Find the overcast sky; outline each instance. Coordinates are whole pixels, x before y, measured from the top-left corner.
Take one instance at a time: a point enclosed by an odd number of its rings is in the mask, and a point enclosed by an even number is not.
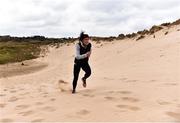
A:
[[[148,28],[155,24],[160,24],[166,22],[171,22],[176,20],[180,18],[180,0],[0,0],[0,35],[26,36],[39,35],[43,35],[47,37],[77,37],[81,30],[85,30],[89,35],[106,36],[116,36],[121,33],[129,33]]]

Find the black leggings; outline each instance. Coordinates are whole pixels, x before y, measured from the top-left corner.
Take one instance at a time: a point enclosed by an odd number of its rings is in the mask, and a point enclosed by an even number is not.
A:
[[[75,63],[74,66],[73,75],[74,73],[73,86],[74,91],[76,88],[79,75],[80,69],[80,68],[84,69],[82,70],[85,71],[85,74],[83,78],[86,79],[91,75],[91,69],[88,63],[88,62],[84,63],[80,63],[82,64],[78,63]]]

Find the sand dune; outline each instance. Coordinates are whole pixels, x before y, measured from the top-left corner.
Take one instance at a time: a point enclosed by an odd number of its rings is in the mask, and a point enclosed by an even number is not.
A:
[[[42,58],[36,59],[36,63],[42,62],[46,67],[35,72],[32,72],[19,75],[15,74],[11,76],[4,77],[0,74],[0,82],[1,86],[0,91],[0,121],[4,122],[19,121],[30,121],[34,122],[49,121],[158,121],[156,122],[164,121],[171,122],[180,121],[180,36],[179,25],[172,26],[174,27],[164,29],[155,33],[155,39],[153,35],[149,35],[142,39],[137,41],[134,39],[117,40],[112,42],[102,42],[98,44],[92,41],[93,47],[93,53],[90,59],[90,64],[92,68],[92,76],[87,80],[88,86],[86,89],[82,88],[81,81],[78,82],[77,94],[73,95],[71,93],[72,72],[74,56],[74,44],[65,45],[57,49],[53,48],[50,48],[50,52],[46,57]],[[80,77],[84,74],[81,71]],[[5,69],[5,65],[0,67]],[[168,31],[168,34],[164,34]]]
[[[31,73],[36,72],[43,69],[44,68],[48,66],[48,63],[39,62],[36,60],[27,60],[27,61],[16,63],[12,63],[4,65],[1,65],[0,68],[0,78],[5,77],[3,78],[14,76],[20,75],[27,74]]]

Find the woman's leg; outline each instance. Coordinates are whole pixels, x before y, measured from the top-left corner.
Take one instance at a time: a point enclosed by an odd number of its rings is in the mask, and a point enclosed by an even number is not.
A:
[[[85,81],[91,74],[91,69],[88,63],[88,62],[82,65],[83,72],[84,70],[85,72],[85,74],[83,78]]]
[[[77,84],[78,79],[80,70],[80,65],[75,63],[74,66],[73,75],[74,73],[73,86],[73,91],[75,91]]]

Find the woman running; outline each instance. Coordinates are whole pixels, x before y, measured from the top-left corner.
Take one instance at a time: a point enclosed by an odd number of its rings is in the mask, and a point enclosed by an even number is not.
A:
[[[91,74],[91,69],[88,62],[89,58],[91,54],[91,47],[90,38],[88,34],[84,34],[84,32],[81,32],[79,39],[79,42],[76,44],[75,49],[76,47],[76,51],[74,63],[74,68],[73,72],[74,76],[73,82],[72,85],[73,83],[73,88],[72,93],[74,94],[76,92],[76,88],[79,75],[80,70],[82,67],[82,69],[85,73],[84,77],[81,79],[83,84],[83,87],[87,88],[86,87],[86,80]]]

